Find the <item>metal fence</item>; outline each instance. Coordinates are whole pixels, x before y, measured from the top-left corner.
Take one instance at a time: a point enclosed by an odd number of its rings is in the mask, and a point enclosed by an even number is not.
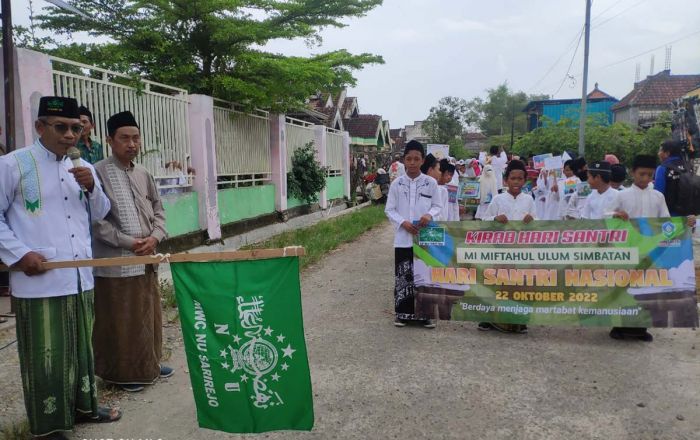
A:
[[[315,140],[314,128],[314,124],[288,117],[284,118],[286,123],[287,143],[287,169],[291,171],[292,167],[292,156],[296,150]]]
[[[327,128],[327,136],[326,145],[327,157],[328,175],[332,177],[335,176],[343,176],[343,135],[341,131],[329,128]]]
[[[188,95],[186,90],[145,80],[139,80],[122,74],[56,57],[50,57],[53,73],[54,92],[59,96],[72,97],[92,111],[95,126],[92,136],[101,142],[105,148],[105,157],[110,153],[107,143],[107,119],[113,114],[128,110],[132,112],[140,125],[142,140],[142,146],[138,161],[142,165],[156,178],[161,188],[191,186],[193,177],[186,172],[190,164],[191,147],[189,134]]]
[[[214,109],[214,124],[217,161],[218,186],[230,187],[247,186],[265,183],[271,180],[270,133],[270,126],[269,115],[267,111],[258,110],[253,113],[246,113],[236,110],[233,104],[217,100]]]

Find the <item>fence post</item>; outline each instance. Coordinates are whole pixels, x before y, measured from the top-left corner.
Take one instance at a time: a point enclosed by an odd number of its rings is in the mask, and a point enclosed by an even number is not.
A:
[[[272,181],[275,186],[275,209],[279,212],[287,211],[287,138],[285,120],[285,114],[269,114],[270,126],[270,152]]]
[[[194,183],[194,189],[198,193],[199,207],[199,219],[200,227],[207,232],[210,240],[217,240],[221,238],[221,232],[218,207],[216,155],[216,149],[214,131],[214,107],[213,98],[207,95],[189,95],[189,104],[188,109],[189,117],[192,165],[196,172]]]
[[[351,185],[352,177],[350,171],[350,136],[349,132],[345,131],[343,133],[343,170],[342,170],[344,178],[345,196],[347,200],[351,200]]]
[[[25,49],[18,48],[14,50],[15,62],[15,125],[15,148],[21,148],[32,144],[37,136],[34,127],[34,123],[37,118],[39,101],[42,96],[54,96],[53,80],[51,63],[48,55]],[[6,111],[4,107],[4,89],[0,86],[0,114],[4,115]],[[0,71],[2,67],[2,62],[0,58]]]
[[[317,154],[317,158],[322,168],[327,166],[327,131],[325,126],[321,125],[314,125],[314,143]],[[328,209],[328,197],[327,184],[319,195],[319,204],[322,209]]]

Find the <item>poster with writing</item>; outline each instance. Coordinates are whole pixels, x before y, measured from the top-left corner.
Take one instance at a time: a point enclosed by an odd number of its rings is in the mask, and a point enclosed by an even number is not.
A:
[[[458,189],[459,187],[455,185],[444,185],[447,189],[448,193],[448,203],[457,203],[458,195]]]
[[[545,168],[545,163],[546,159],[551,158],[554,156],[550,153],[539,155],[533,156],[533,158],[534,168],[539,170]]]

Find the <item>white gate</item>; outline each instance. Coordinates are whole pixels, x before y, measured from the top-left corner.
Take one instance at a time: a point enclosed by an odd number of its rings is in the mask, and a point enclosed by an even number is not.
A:
[[[214,120],[218,182],[219,186],[246,186],[263,183],[271,180],[270,133],[269,112],[258,110],[253,113],[244,113],[236,110],[233,104],[217,100],[214,109]]]
[[[105,146],[105,156],[109,155],[110,151],[107,145],[107,119],[113,114],[127,110],[133,113],[140,126],[142,139],[142,146],[138,161],[142,165],[154,176],[161,187],[184,187],[191,186],[193,176],[188,174],[191,150],[189,133],[188,94],[186,90],[149,81],[136,79],[122,74],[60,58],[50,57],[53,73],[54,91],[56,95],[75,98],[82,105],[91,110],[95,125],[93,136]]]
[[[309,143],[313,143],[315,139],[314,128],[314,124],[304,121],[288,117],[284,118],[286,123],[287,143],[287,168],[290,172],[292,168],[292,158],[295,151]]]

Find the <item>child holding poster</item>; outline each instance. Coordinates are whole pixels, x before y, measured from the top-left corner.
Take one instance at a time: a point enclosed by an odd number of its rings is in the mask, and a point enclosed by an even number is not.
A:
[[[656,157],[648,155],[639,155],[634,158],[632,169],[633,185],[627,189],[620,192],[615,209],[614,217],[626,220],[633,218],[665,218],[670,216],[664,195],[660,192],[654,189],[652,183],[658,163]],[[610,337],[616,339],[637,339],[648,342],[653,341],[653,336],[644,328],[636,328],[614,327],[610,333]],[[687,224],[691,228],[695,227],[696,221],[695,216],[689,216]]]
[[[412,139],[406,146],[404,152],[404,162],[406,173],[392,182],[389,191],[385,212],[395,230],[394,246],[395,250],[395,287],[394,291],[395,315],[394,325],[398,327],[404,327],[409,321],[420,322],[427,328],[435,328],[436,324],[434,320],[423,319],[415,314],[415,290],[413,268],[413,236],[418,234],[420,229],[428,225],[440,212],[439,198],[437,181],[421,172],[421,167],[425,159],[425,151],[422,144]]]
[[[591,188],[587,181],[588,179],[588,168],[584,158],[577,158],[572,165],[576,175],[580,181],[579,181],[574,192],[570,198],[564,211],[564,219],[578,219],[582,218],[582,211],[586,200],[591,192]]]
[[[505,183],[507,187],[507,191],[495,196],[489,206],[483,218],[486,221],[496,221],[500,223],[505,224],[511,221],[521,221],[528,223],[536,219],[534,199],[529,195],[522,193],[522,188],[525,183],[526,175],[526,169],[524,163],[518,160],[512,160],[508,166],[505,173]],[[527,333],[527,326],[520,324],[512,324],[481,322],[478,326],[478,330],[487,331],[493,329],[503,332],[516,333]]]
[[[455,171],[455,166],[449,163],[448,159],[442,159],[439,164],[440,174],[438,181],[439,189],[441,196],[441,208],[440,221],[456,221],[453,217],[453,210],[451,205],[456,202],[456,193],[451,195],[448,186],[452,181]],[[450,197],[454,196],[455,202],[451,203]]]
[[[572,159],[565,161],[562,172],[564,176],[555,183],[552,187],[548,195],[546,204],[547,220],[560,220],[565,218],[566,210],[569,202],[576,191],[577,186],[582,181],[575,175],[577,162]]]

